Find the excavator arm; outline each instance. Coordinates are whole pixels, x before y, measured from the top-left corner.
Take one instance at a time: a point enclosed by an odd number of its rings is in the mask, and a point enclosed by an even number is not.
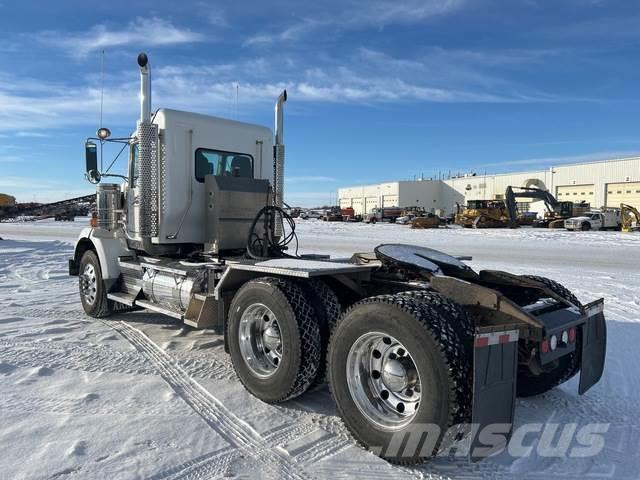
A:
[[[626,204],[620,204],[621,212],[622,232],[630,232],[634,230],[633,224],[635,221],[635,229],[640,229],[640,212],[634,207],[630,205]]]
[[[517,217],[517,211],[516,198],[525,198],[542,200],[550,213],[555,211],[559,203],[548,191],[531,187],[516,187],[508,186],[505,192],[505,202],[510,219],[510,228],[518,228]],[[513,191],[515,187],[520,191]]]

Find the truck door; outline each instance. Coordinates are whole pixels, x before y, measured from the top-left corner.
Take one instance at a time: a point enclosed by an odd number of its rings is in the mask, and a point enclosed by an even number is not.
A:
[[[592,228],[597,230],[605,227],[605,215],[603,214],[597,214],[592,216]]]
[[[139,155],[138,142],[130,144],[129,161],[129,182],[127,196],[127,213],[126,217],[127,221],[127,230],[130,236],[135,237],[138,235],[137,226],[139,225],[140,207],[140,194],[138,182],[139,174]]]

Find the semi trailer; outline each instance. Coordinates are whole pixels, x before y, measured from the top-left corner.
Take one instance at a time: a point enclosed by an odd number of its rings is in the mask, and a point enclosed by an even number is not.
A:
[[[569,290],[547,278],[489,270],[475,271],[459,258],[421,246],[388,243],[346,258],[296,254],[295,222],[282,210],[285,162],[283,108],[288,96],[284,90],[275,103],[275,134],[268,127],[164,108],[152,112],[150,65],[147,55],[140,53],[140,117],[131,137],[113,139],[105,127],[85,142],[86,176],[97,188],[97,209],[91,225],[81,232],[69,263],[69,274],[78,277],[80,301],[87,315],[97,318],[143,309],[167,315],[194,328],[204,328],[222,336],[239,380],[250,393],[269,404],[287,401],[326,381],[345,425],[360,444],[391,462],[412,463],[427,460],[464,435],[471,437],[469,451],[474,460],[488,453],[482,432],[496,425],[507,425],[503,440],[490,446],[490,452],[505,445],[511,431],[516,396],[539,395],[579,374],[579,394],[583,394],[600,379],[604,367],[606,332],[602,298],[583,305]],[[127,174],[118,176],[98,171],[97,144],[116,141],[129,150]],[[393,442],[407,434],[415,441],[415,448],[399,448]],[[108,178],[118,178],[121,183],[106,183]]]

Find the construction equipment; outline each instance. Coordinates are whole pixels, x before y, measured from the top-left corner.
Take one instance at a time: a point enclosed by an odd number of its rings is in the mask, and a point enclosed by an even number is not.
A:
[[[567,206],[562,203],[569,204],[572,202],[558,202],[548,191],[532,187],[519,187],[507,186],[505,193],[505,200],[510,220],[510,228],[516,228],[522,224],[518,221],[520,216],[517,210],[516,198],[523,198],[541,200],[544,202],[547,212],[555,216],[559,215],[563,212],[568,212]],[[513,191],[517,189],[520,191]]]
[[[9,206],[13,206],[16,204],[16,200],[13,196],[6,194],[0,193],[0,207]]]
[[[531,187],[513,187],[509,186],[505,193],[510,218],[515,218],[516,220],[511,222],[511,227],[518,226],[519,218],[517,211],[515,198],[528,198],[540,200],[544,202],[546,209],[543,218],[532,221],[532,226],[539,228],[564,228],[564,221],[572,216],[580,215],[589,210],[589,203],[560,202],[546,190]],[[514,188],[522,190],[518,192],[513,192]]]
[[[147,56],[139,54],[141,114],[132,138],[110,139],[105,131],[85,143],[87,179],[97,184],[97,210],[92,226],[82,230],[69,263],[69,275],[78,276],[80,300],[87,315],[98,318],[139,308],[159,312],[195,328],[207,328],[224,335],[224,343],[239,378],[247,390],[261,400],[275,404],[295,397],[327,378],[339,413],[358,442],[391,461],[409,463],[427,460],[474,425],[470,453],[476,459],[494,452],[508,442],[509,432],[487,443],[486,428],[513,424],[515,396],[541,394],[580,372],[579,393],[584,393],[600,379],[604,366],[606,335],[602,298],[584,306],[565,288],[548,279],[487,270],[476,272],[456,257],[424,247],[396,244],[379,245],[373,252],[357,253],[347,259],[332,259],[323,255],[298,255],[294,221],[282,210],[284,178],[283,106],[288,97],[284,91],[275,104],[275,138],[267,127],[163,108],[151,115],[150,69]],[[129,149],[129,169],[122,184],[100,183],[108,175],[97,170],[97,142],[123,142]],[[394,448],[405,434],[418,441],[415,448]]]
[[[572,202],[560,202],[548,191],[533,187],[519,187],[507,186],[505,193],[505,200],[509,216],[509,226],[514,229],[523,224],[524,216],[518,213],[516,199],[523,198],[539,200],[544,202],[546,209],[543,219],[531,221],[532,226],[540,228],[564,228],[564,221],[574,215],[580,214],[587,210],[589,206],[585,204],[576,205]]]
[[[340,207],[334,206],[335,207],[331,207],[328,211],[326,211],[322,218],[323,221],[335,222],[338,221],[343,221],[343,216]]]
[[[620,207],[621,229],[622,232],[640,231],[640,212],[634,207],[630,205],[626,204],[621,204]]]
[[[567,230],[580,230],[585,231],[592,230],[606,230],[610,229],[617,230],[621,228],[621,209],[613,207],[603,207],[599,209],[590,210],[579,216],[570,218],[564,221],[564,225]]]
[[[504,202],[500,200],[470,200],[464,208],[457,204],[457,211],[455,219],[455,223],[466,228],[501,228],[509,226],[509,215]]]
[[[36,217],[33,219],[39,219],[54,218],[58,215],[58,219],[64,218],[69,219],[76,216],[85,216],[94,207],[96,199],[95,194],[58,201],[46,204],[32,202],[28,203],[17,203],[0,208],[0,221],[5,220],[9,220],[24,217]]]
[[[414,217],[409,223],[412,229],[426,229],[437,228],[441,225],[441,220],[438,216],[433,213],[426,213],[422,216]]]

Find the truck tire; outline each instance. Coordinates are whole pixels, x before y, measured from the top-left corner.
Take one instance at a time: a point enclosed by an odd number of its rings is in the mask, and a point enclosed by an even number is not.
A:
[[[81,302],[84,310],[87,315],[96,318],[103,318],[112,314],[114,305],[112,301],[107,298],[107,294],[102,277],[101,269],[99,260],[96,254],[93,250],[86,250],[81,258],[79,270],[79,290]]]
[[[235,295],[230,306],[226,331],[231,359],[238,377],[246,389],[256,397],[268,403],[278,403],[300,395],[308,389],[317,376],[322,349],[321,336],[316,313],[303,289],[291,280],[272,277],[263,277],[246,282]]]
[[[342,308],[335,292],[323,281],[319,279],[310,279],[312,280],[299,284],[303,289],[315,312],[320,333],[321,347],[321,353],[320,360],[316,377],[312,383],[310,388],[320,385],[326,381],[326,354],[330,336],[342,312]]]
[[[552,369],[539,374],[532,372],[527,363],[519,363],[517,385],[517,396],[522,397],[528,397],[542,394],[567,381],[577,374],[580,369],[581,349],[581,330],[577,328],[576,339],[576,350],[573,352],[560,358]],[[531,275],[524,275],[524,277],[542,283],[554,292],[577,307],[582,307],[581,303],[573,293],[562,285],[549,278]]]
[[[355,439],[365,447],[391,462],[401,464],[413,464],[433,457],[446,442],[457,439],[462,433],[461,424],[471,422],[472,375],[471,362],[456,331],[447,318],[448,312],[441,306],[429,306],[406,295],[382,295],[365,299],[355,304],[343,315],[331,336],[328,355],[329,384],[340,416]],[[409,448],[406,442],[411,433],[418,433],[415,444]]]
[[[407,296],[427,305],[434,307],[439,314],[444,315],[456,331],[460,339],[463,343],[466,351],[470,358],[472,358],[473,352],[473,340],[475,332],[474,322],[462,306],[437,292],[429,290],[414,290],[400,293],[400,295]]]
[[[591,224],[588,222],[583,222],[581,226],[581,230],[583,231],[587,231],[591,230]]]

